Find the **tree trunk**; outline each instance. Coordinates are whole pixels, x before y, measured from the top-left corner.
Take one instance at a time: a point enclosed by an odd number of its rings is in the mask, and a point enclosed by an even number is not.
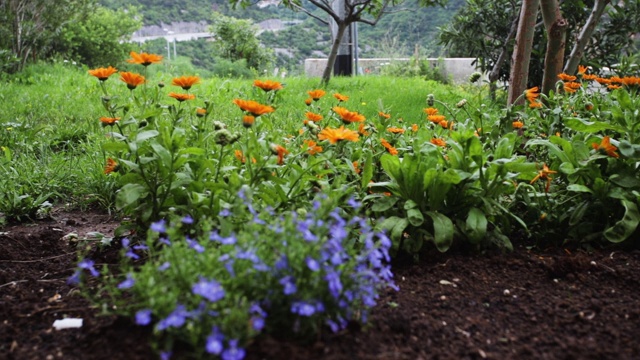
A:
[[[337,22],[337,33],[335,38],[329,55],[327,60],[327,64],[322,76],[321,84],[326,85],[329,83],[331,77],[342,38],[344,34],[346,29],[348,28],[348,24],[344,21],[339,21],[341,22]]]
[[[524,0],[522,4],[519,23],[516,38],[516,45],[513,52],[508,95],[508,105],[514,104],[518,99],[518,103],[522,103],[523,99],[521,96],[526,88],[527,84],[529,66],[534,36],[538,7],[540,0]]]
[[[574,74],[583,56],[584,50],[596,27],[606,7],[610,2],[610,0],[596,0],[591,13],[580,33],[567,62],[564,68],[564,72],[568,74]]]
[[[568,22],[562,16],[557,0],[541,0],[541,11],[547,35],[547,44],[544,65],[544,70],[542,86],[542,93],[549,94],[550,91],[553,90],[558,79],[557,75],[561,73],[564,62],[564,57],[566,41],[566,30],[568,26]]]

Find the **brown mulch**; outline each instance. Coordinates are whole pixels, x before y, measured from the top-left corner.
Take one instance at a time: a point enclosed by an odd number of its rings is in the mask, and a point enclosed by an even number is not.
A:
[[[339,334],[322,336],[315,344],[303,346],[282,339],[264,338],[251,345],[248,350],[249,359],[512,359],[640,359],[640,342],[636,341],[640,327],[640,251],[597,250],[592,252],[553,250],[537,253],[518,246],[513,253],[465,255],[459,253],[433,254],[417,265],[396,267],[394,272],[401,291],[383,293],[367,327],[354,326]],[[109,235],[118,223],[107,215],[90,212],[70,212],[56,210],[52,219],[7,226],[0,230],[0,359],[158,359],[148,344],[149,330],[134,325],[127,319],[103,316],[65,282],[76,266],[75,243],[63,237],[73,231],[81,239],[94,230]],[[56,331],[52,326],[55,319],[74,317],[85,319],[82,328]]]

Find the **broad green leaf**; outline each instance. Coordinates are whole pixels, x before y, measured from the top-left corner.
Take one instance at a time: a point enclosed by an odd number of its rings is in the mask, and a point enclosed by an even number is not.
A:
[[[635,176],[630,174],[622,173],[617,173],[619,174],[614,174],[609,177],[610,181],[615,184],[624,188],[636,188],[640,187],[640,180]]]
[[[145,130],[147,131],[143,131],[137,134],[136,138],[136,142],[142,142],[148,139],[155,137],[159,135],[159,132],[155,130]]]
[[[395,205],[399,198],[394,196],[380,196],[374,203],[371,209],[375,212],[383,212],[388,210]]]
[[[591,122],[578,118],[567,118],[563,121],[565,125],[573,130],[588,133],[593,133],[600,132],[604,130],[612,130],[621,133],[625,133],[625,129],[619,126],[614,125],[610,123],[604,122],[595,121]]]
[[[470,209],[466,222],[466,233],[469,238],[470,242],[477,243],[483,239],[486,235],[488,222],[485,215],[483,211],[474,207]]]
[[[618,148],[621,154],[626,157],[632,159],[636,160],[640,159],[640,145],[638,144],[633,144],[626,140],[621,140],[620,139]]]
[[[509,133],[499,140],[494,153],[494,159],[510,158],[513,154],[514,142],[513,137],[517,134],[513,133]]]
[[[361,186],[362,188],[366,188],[368,184],[371,180],[373,176],[373,157],[372,152],[367,150],[366,152],[365,150],[365,157],[364,162],[365,163],[361,164],[362,172]]]
[[[450,247],[453,242],[454,227],[452,221],[446,216],[442,214],[437,212],[430,211],[426,213],[431,218],[433,222],[434,234],[433,233],[435,246],[441,252],[446,252]]]
[[[622,219],[612,226],[604,231],[604,235],[607,240],[614,243],[618,243],[624,241],[635,232],[640,222],[640,214],[635,203],[627,200],[621,200],[622,205],[625,207],[625,213]]]
[[[585,213],[589,206],[590,202],[586,199],[585,201],[577,205],[575,209],[572,213],[569,220],[569,225],[574,226],[580,222],[584,216]]]
[[[407,217],[411,225],[418,227],[422,225],[424,221],[424,217],[422,213],[419,209],[415,208],[412,208],[407,210]]]
[[[122,209],[135,203],[139,199],[146,196],[148,193],[147,189],[143,186],[139,184],[134,183],[130,183],[124,185],[118,192],[116,198],[116,206],[118,209]]]
[[[569,191],[576,192],[580,192],[593,194],[593,192],[591,189],[584,185],[578,184],[572,184],[567,186],[567,190]]]
[[[104,151],[111,152],[115,152],[126,151],[130,148],[129,147],[125,142],[111,142],[111,141],[102,144],[102,148]]]
[[[402,173],[400,167],[401,167],[400,160],[396,157],[389,154],[385,154],[381,156],[380,162],[383,168],[397,183],[402,184],[403,182]]]
[[[397,216],[393,216],[386,219],[379,225],[382,230],[388,230],[390,238],[394,241],[399,242],[403,235],[405,228],[409,225],[409,221],[407,219],[398,217]]]
[[[172,160],[170,152],[164,147],[156,142],[152,142],[151,146],[154,151],[158,156],[162,162],[163,166],[167,167],[168,169],[171,165]]]

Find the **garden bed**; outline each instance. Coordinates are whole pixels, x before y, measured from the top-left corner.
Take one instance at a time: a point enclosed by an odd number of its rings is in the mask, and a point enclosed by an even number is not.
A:
[[[262,338],[247,349],[248,359],[363,359],[528,358],[631,359],[640,357],[640,344],[634,339],[640,328],[640,308],[636,305],[640,294],[640,251],[598,250],[589,253],[578,249],[553,249],[546,251],[535,251],[516,245],[513,253],[464,254],[453,252],[442,254],[435,252],[423,258],[420,264],[395,266],[394,271],[400,292],[389,290],[382,294],[367,327],[352,326],[340,333],[322,335],[313,345],[301,346],[282,339]],[[0,359],[157,359],[149,344],[150,332],[127,319],[100,315],[100,309],[92,308],[66,280],[76,267],[75,243],[64,236],[75,232],[81,240],[94,230],[108,235],[119,223],[107,215],[90,212],[69,212],[59,209],[52,212],[52,219],[4,227],[0,235]],[[56,331],[52,326],[55,319],[74,317],[85,319],[82,328]],[[112,258],[107,251],[96,262],[117,264],[116,252]]]

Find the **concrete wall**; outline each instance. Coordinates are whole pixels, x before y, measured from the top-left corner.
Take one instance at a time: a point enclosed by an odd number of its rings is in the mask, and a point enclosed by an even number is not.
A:
[[[466,82],[471,74],[477,71],[472,64],[475,58],[429,58],[424,60],[428,61],[435,67],[440,61],[443,64],[445,75],[450,78],[456,83],[461,83]],[[363,75],[372,74],[379,74],[381,68],[392,63],[401,62],[408,62],[412,59],[406,58],[389,59],[379,58],[372,59],[358,59],[358,73]],[[327,59],[313,58],[305,59],[305,74],[309,77],[320,77],[327,63]]]

